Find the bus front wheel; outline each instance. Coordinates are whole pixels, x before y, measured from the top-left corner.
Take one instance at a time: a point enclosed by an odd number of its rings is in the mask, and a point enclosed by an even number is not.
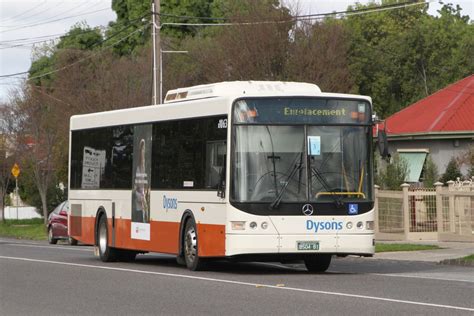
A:
[[[183,241],[184,258],[187,268],[193,271],[198,271],[203,269],[205,265],[204,261],[205,260],[199,257],[198,246],[198,238],[196,226],[195,221],[191,218],[186,222]]]
[[[314,273],[320,273],[324,272],[328,269],[331,262],[332,255],[328,254],[318,254],[316,255],[309,256],[304,259],[304,261],[305,265],[308,271]]]

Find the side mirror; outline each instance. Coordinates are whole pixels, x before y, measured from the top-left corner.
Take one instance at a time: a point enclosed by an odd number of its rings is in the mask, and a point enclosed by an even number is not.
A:
[[[378,134],[378,146],[379,152],[381,156],[383,159],[387,159],[390,158],[388,142],[386,132],[385,130],[380,130]]]

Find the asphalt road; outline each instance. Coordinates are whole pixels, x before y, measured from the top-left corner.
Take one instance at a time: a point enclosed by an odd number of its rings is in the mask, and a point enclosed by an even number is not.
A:
[[[139,255],[133,263],[103,263],[93,256],[92,248],[87,246],[50,245],[46,243],[0,239],[0,315],[205,315],[233,315],[237,314],[282,315],[365,315],[375,314],[392,315],[408,314],[419,315],[474,315],[474,268],[439,265],[435,263],[356,258],[351,257],[334,259],[329,271],[323,274],[308,274],[301,264],[284,265],[277,263],[238,263],[218,262],[211,265],[207,272],[191,272],[175,263],[174,257],[156,254]]]

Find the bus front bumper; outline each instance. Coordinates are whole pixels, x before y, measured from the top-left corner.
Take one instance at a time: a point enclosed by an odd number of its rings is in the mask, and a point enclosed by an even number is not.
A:
[[[327,253],[345,255],[351,255],[372,256],[375,250],[373,233],[365,234],[323,234],[317,235],[313,234],[285,235],[230,234],[226,234],[226,256],[232,256],[250,254],[296,254],[301,255],[323,253]],[[313,249],[303,250],[298,250],[298,245],[302,246],[306,244],[311,244]]]

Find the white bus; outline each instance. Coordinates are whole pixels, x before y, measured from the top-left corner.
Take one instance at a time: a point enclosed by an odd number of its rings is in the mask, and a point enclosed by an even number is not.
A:
[[[207,260],[221,258],[238,261],[281,261],[302,260],[310,272],[322,272],[328,268],[333,255],[349,255],[372,256],[374,252],[374,203],[372,163],[372,111],[370,97],[356,95],[324,93],[315,85],[305,83],[249,81],[245,82],[226,82],[178,89],[167,92],[164,104],[75,116],[70,119],[69,198],[71,210],[69,231],[72,237],[84,243],[95,245],[96,253],[104,261],[135,259],[136,253],[155,252],[177,255],[177,260],[192,270],[202,269]]]

